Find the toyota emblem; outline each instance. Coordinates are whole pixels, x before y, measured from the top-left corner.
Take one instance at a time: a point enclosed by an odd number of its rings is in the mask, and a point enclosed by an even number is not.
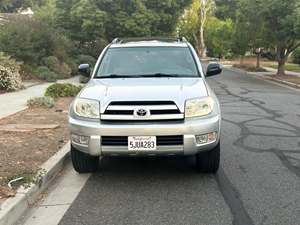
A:
[[[134,111],[134,116],[139,117],[143,117],[150,116],[150,111],[147,109],[139,108]]]

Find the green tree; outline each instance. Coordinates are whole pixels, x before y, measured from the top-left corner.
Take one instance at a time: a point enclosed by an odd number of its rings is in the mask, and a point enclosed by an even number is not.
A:
[[[65,59],[68,54],[67,52],[70,47],[70,43],[67,38],[43,22],[38,20],[27,17],[22,17],[8,23],[3,26],[0,26],[0,50],[14,57],[19,60],[24,61],[25,63],[38,65],[43,57],[54,55],[61,60]]]
[[[244,58],[246,53],[249,49],[249,44],[250,38],[248,34],[248,29],[249,29],[243,21],[238,19],[235,23],[233,33],[231,47],[233,54],[236,55],[240,56],[240,64],[243,64],[244,62]]]
[[[237,4],[238,0],[215,0],[216,4],[216,17],[222,20],[231,19],[234,21],[236,16]]]
[[[234,25],[231,19],[227,19],[224,21],[219,19],[215,17],[211,17],[208,21],[205,30],[205,40],[207,47],[208,51],[208,55],[212,57],[217,57],[221,58],[226,57],[230,57],[232,53],[231,52],[231,40],[233,31],[233,27]]]
[[[293,53],[292,57],[293,63],[299,64],[300,66],[300,48],[297,48]]]
[[[184,8],[191,0],[150,0],[146,1],[142,0],[70,0],[61,0],[56,2],[57,7],[56,20],[56,26],[63,29],[75,43],[80,54],[88,54],[97,57],[101,49],[106,42],[105,40],[110,41],[116,37],[128,37],[170,35],[174,32],[175,27],[178,17],[182,12]]]
[[[190,2],[190,0],[112,0],[62,0],[57,2],[57,26],[65,29],[72,39],[85,43],[100,37],[109,40],[119,36],[134,36],[148,36],[171,35],[174,31],[178,17]]]
[[[191,4],[192,0],[148,0],[143,2],[146,6],[151,12],[152,16],[152,26],[151,31],[152,35],[157,36],[167,36],[173,34],[174,34],[178,19],[182,14],[185,8]]]
[[[212,16],[215,8],[215,5],[214,0],[193,0],[192,4],[191,5],[185,12],[180,19],[178,27],[178,32],[181,34],[185,34],[185,36],[193,37],[192,38],[192,39],[196,47],[198,54],[202,57],[206,57],[206,50],[204,30],[207,24],[208,19]]]
[[[34,5],[43,5],[45,0],[0,0],[0,12],[9,13],[13,13],[18,11],[19,9],[24,8],[31,7]]]
[[[58,1],[56,0],[55,25],[57,29],[62,30],[74,43],[76,47],[76,52],[73,54],[85,54],[92,55],[96,57],[101,50],[98,46],[102,46],[105,38],[105,31],[106,13],[98,8],[95,1],[91,0],[62,0]]]
[[[105,32],[104,28],[105,20],[105,13],[97,8],[95,3],[89,0],[80,0],[72,6],[72,9],[70,13],[70,20],[74,29],[78,32],[72,32],[72,38],[76,40],[80,40],[82,43],[92,41],[100,37],[103,37],[104,32]]]
[[[300,46],[300,4],[299,0],[263,0],[261,6],[261,16],[264,21],[267,35],[268,41],[272,43],[276,46],[277,52],[278,69],[277,74],[280,75],[285,75],[285,65],[291,53],[295,50]]]
[[[20,8],[25,4],[24,0],[0,0],[0,12],[4,12],[9,13],[17,11]]]
[[[241,64],[243,64],[243,58],[247,51],[251,51],[257,53],[257,67],[260,67],[260,51],[256,51],[258,50],[266,45],[265,38],[265,34],[264,21],[260,15],[262,7],[261,0],[238,0],[236,6],[235,27],[232,40],[233,40],[232,45],[232,49],[234,53],[241,56]]]
[[[132,36],[130,37],[143,36],[150,36],[151,34],[152,25],[154,17],[150,10],[146,8],[145,4],[141,1],[138,0],[132,1],[115,0],[113,1],[102,0],[97,2],[99,8],[107,13],[107,21],[108,21],[105,25],[106,35],[107,39],[111,40],[116,37],[127,37]]]
[[[33,8],[35,14],[34,15],[35,17],[52,27],[56,26],[55,25],[55,16],[57,8],[56,7],[56,0],[44,0],[43,3],[37,4],[34,5]]]

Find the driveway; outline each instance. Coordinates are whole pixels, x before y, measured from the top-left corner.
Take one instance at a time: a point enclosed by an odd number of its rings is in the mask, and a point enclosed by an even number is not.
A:
[[[193,170],[193,158],[182,159],[178,158],[149,158],[145,159],[123,158],[106,158],[101,161],[101,170],[84,180],[83,188],[78,188],[78,196],[73,200],[64,206],[63,218],[58,220],[60,225],[137,224],[173,224],[226,225],[300,225],[300,92],[273,84],[239,73],[226,70],[222,75],[208,80],[219,97],[222,107],[223,116],[221,169],[217,175],[198,174]],[[47,221],[40,218],[38,213],[33,214],[30,219],[30,224],[35,224],[34,221]],[[55,205],[49,204],[43,208],[45,214],[51,211],[50,207]],[[56,198],[63,197],[68,190],[57,192]],[[60,182],[66,183],[67,179],[62,178]],[[73,178],[82,176],[73,173]]]

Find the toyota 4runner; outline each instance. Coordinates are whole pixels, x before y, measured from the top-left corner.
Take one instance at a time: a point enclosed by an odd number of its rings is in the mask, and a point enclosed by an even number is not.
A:
[[[221,117],[220,107],[217,98],[206,82],[205,77],[216,75],[222,72],[221,66],[216,63],[209,63],[205,75],[202,69],[200,61],[193,47],[185,38],[171,39],[167,38],[121,39],[117,38],[103,50],[92,72],[88,64],[79,65],[79,73],[90,78],[90,82],[82,90],[70,106],[69,119],[69,124],[71,135],[71,156],[74,169],[80,173],[97,171],[99,163],[99,157],[112,156],[169,156],[173,155],[196,156],[196,167],[200,172],[216,173],[219,167],[220,157],[220,139]]]

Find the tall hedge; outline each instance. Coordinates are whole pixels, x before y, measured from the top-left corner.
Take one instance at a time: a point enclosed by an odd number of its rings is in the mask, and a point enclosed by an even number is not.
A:
[[[23,88],[22,80],[19,71],[20,71],[20,67],[18,63],[13,59],[11,57],[7,56],[0,52],[0,90],[11,91],[15,91]]]

